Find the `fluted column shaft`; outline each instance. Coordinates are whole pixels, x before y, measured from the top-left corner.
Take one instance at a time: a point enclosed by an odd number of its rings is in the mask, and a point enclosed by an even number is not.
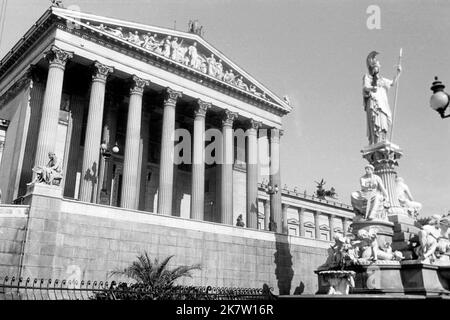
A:
[[[275,226],[275,230],[270,230],[279,233],[283,233],[282,218],[281,186],[280,167],[280,154],[279,152],[281,131],[278,129],[272,129],[270,136],[270,183],[273,187],[278,186],[279,191],[270,195],[271,203],[271,219]]]
[[[100,147],[101,141],[102,127],[104,104],[106,80],[108,76],[113,70],[113,68],[99,63],[100,62],[95,62],[95,70],[92,79],[88,116],[85,138],[82,171],[82,177],[80,185],[80,192],[79,200],[86,202],[96,202],[98,182]]]
[[[299,230],[299,235],[303,237],[305,236],[304,218],[304,213],[305,209],[303,208],[298,208],[298,212]]]
[[[127,121],[127,127],[126,131],[122,186],[121,195],[121,207],[132,209],[137,209],[137,204],[136,197],[138,197],[137,190],[137,182],[139,173],[139,158],[140,140],[141,128],[142,106],[142,100],[144,87],[149,84],[149,81],[133,76],[134,85],[130,91],[130,96]]]
[[[396,193],[396,172],[392,167],[390,164],[384,164],[380,165],[377,165],[375,172],[376,174],[380,176],[383,182],[385,188],[388,194],[389,200],[391,207],[400,207],[400,204],[398,200],[398,196]]]
[[[195,111],[194,128],[194,135],[192,169],[191,214],[191,219],[204,220],[205,174],[205,118],[207,110],[211,107],[211,104],[200,100],[198,100],[198,105]]]
[[[58,126],[59,115],[65,67],[67,61],[73,57],[72,53],[60,49],[53,45],[49,51],[45,53],[45,57],[49,62],[49,67],[46,88],[44,95],[37,144],[35,160],[35,165],[40,166],[47,164],[49,152],[54,152],[56,147],[56,134]],[[63,155],[58,155],[56,156],[60,157]]]
[[[177,100],[182,94],[167,87],[164,103],[164,109],[162,129],[161,152],[160,165],[159,186],[158,203],[159,201],[158,210],[158,214],[172,215],[173,180],[174,176],[174,141],[175,119],[175,109]]]
[[[221,199],[220,203],[221,207],[221,222],[225,224],[233,225],[233,173],[234,149],[233,122],[237,116],[237,114],[226,109],[224,118],[222,122],[222,137],[223,141],[221,173]]]
[[[289,207],[290,206],[286,204],[282,204],[282,231],[284,234],[288,234],[289,229],[288,228],[288,223],[287,212]]]
[[[317,211],[314,213],[315,227],[315,239],[320,239],[320,213],[321,212]]]
[[[247,227],[257,229],[258,223],[258,146],[257,129],[261,126],[261,122],[257,122],[252,119],[250,121],[250,126],[247,130],[247,180],[246,178],[247,186],[247,198],[246,196],[247,204]]]
[[[330,241],[332,241],[333,240],[335,235],[334,230],[334,217],[336,216],[332,215],[329,215],[328,217],[329,221],[330,235]]]
[[[142,153],[140,167],[140,180],[138,185],[139,195],[138,201],[137,205],[138,209],[144,211],[145,209],[146,197],[147,177],[149,145],[150,134],[149,130],[150,130],[149,124],[150,120],[150,115],[144,112],[142,120],[141,141],[141,145]]]
[[[270,202],[269,200],[265,200],[263,201],[264,205],[264,228],[265,230],[269,230],[270,218]]]

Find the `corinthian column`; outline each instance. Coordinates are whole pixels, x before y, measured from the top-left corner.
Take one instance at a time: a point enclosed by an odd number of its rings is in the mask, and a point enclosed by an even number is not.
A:
[[[125,146],[123,172],[123,178],[121,194],[121,207],[132,209],[137,209],[137,204],[136,197],[138,197],[137,190],[137,185],[138,175],[140,175],[139,168],[140,133],[141,129],[142,105],[142,100],[144,88],[150,82],[133,75],[134,86],[130,90],[130,95],[128,112],[126,136],[125,141]]]
[[[223,141],[222,144],[223,146],[221,172],[221,199],[220,203],[221,207],[221,222],[225,224],[233,225],[233,172],[234,150],[233,121],[237,118],[238,114],[225,109],[225,115],[222,121],[222,137]]]
[[[99,162],[102,127],[104,104],[105,90],[106,80],[109,74],[115,69],[95,61],[94,67],[95,68],[92,80],[88,115],[85,139],[83,159],[82,170],[82,179],[80,185],[80,193],[79,200],[86,202],[96,202],[97,189],[98,185]]]
[[[205,118],[207,110],[211,107],[211,104],[200,100],[197,101],[198,105],[195,111],[194,128],[194,138],[193,153],[192,174],[191,219],[204,220],[204,214],[205,168]]]
[[[271,221],[275,224],[273,232],[274,231],[278,233],[283,233],[282,218],[281,185],[280,168],[280,155],[279,151],[280,147],[280,135],[282,134],[281,130],[275,128],[271,129],[270,140],[270,183],[273,187],[278,186],[278,192],[273,193],[270,195],[271,211]]]
[[[258,158],[257,129],[263,124],[252,119],[250,121],[250,126],[247,130],[247,180],[247,227],[257,229],[258,225]]]
[[[175,119],[175,110],[177,99],[182,96],[182,93],[168,88],[166,90],[166,96],[164,102],[164,109],[162,129],[161,151],[159,183],[158,206],[158,213],[171,216],[172,212],[173,178],[174,172],[174,141]]]
[[[45,54],[45,58],[49,61],[49,67],[45,93],[44,95],[41,116],[35,159],[35,165],[45,165],[48,161],[48,152],[55,151],[56,143],[56,134],[58,126],[59,112],[60,108],[64,73],[66,62],[73,57],[73,53],[62,50],[56,46],[53,45]],[[58,157],[62,157],[62,155],[57,155]]]

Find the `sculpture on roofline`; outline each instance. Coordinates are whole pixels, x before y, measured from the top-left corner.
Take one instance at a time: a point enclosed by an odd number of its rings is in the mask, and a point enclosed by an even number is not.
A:
[[[335,199],[337,198],[337,194],[334,187],[332,187],[328,190],[326,190],[322,187],[326,184],[326,180],[325,182],[322,178],[320,182],[315,181],[317,185],[317,189],[315,194],[318,199],[326,200],[326,197],[329,197]]]
[[[396,83],[401,72],[401,65],[396,66],[398,73],[392,81],[380,75],[380,63],[376,58],[377,53],[379,52],[373,51],[368,56],[366,60],[368,71],[368,73],[363,76],[363,88],[364,108],[367,118],[367,133],[369,144],[376,144],[376,143],[387,140],[387,134],[392,123],[392,114],[388,102],[387,91]]]
[[[36,173],[35,179],[31,182],[26,185],[31,185],[37,183],[43,183],[51,185],[53,184],[58,185],[60,184],[62,177],[62,164],[60,160],[56,156],[54,152],[48,152],[48,156],[50,160],[45,166],[38,166],[33,168],[32,171]]]
[[[385,220],[387,219],[386,207],[388,206],[388,195],[382,180],[379,176],[374,174],[374,167],[369,164],[365,166],[365,174],[360,179],[361,190],[351,193],[351,203],[356,214],[361,216],[366,220],[380,219]]]

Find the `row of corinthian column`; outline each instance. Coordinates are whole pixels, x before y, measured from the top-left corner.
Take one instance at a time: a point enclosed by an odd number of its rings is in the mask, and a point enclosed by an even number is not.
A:
[[[90,96],[80,185],[79,200],[86,202],[98,202],[98,185],[100,150],[107,78],[114,71],[113,67],[95,61]],[[121,207],[138,210],[141,169],[145,164],[139,159],[141,139],[142,111],[142,100],[144,89],[150,82],[134,75],[130,93],[126,131],[121,198]],[[35,163],[41,165],[47,163],[47,152],[55,150],[59,110],[66,62],[73,57],[73,53],[62,50],[53,45],[49,51],[44,54],[49,63],[48,74],[42,109],[42,116],[37,144]],[[174,148],[175,112],[177,100],[182,96],[181,92],[166,88],[164,100],[158,202],[158,214],[172,215],[173,180],[174,176]],[[191,219],[204,220],[205,176],[205,117],[212,104],[198,99],[194,116],[194,134],[191,199]],[[222,163],[220,167],[221,178],[220,185],[220,199],[221,223],[233,225],[233,178],[234,144],[233,122],[238,117],[237,113],[226,110],[222,121]],[[247,134],[247,227],[256,229],[258,220],[258,129],[262,123],[250,119]],[[274,129],[270,139],[271,167],[270,172],[272,185],[280,185],[279,160],[279,129]],[[275,226],[270,230],[282,232],[281,203],[281,193],[271,195],[270,222]]]

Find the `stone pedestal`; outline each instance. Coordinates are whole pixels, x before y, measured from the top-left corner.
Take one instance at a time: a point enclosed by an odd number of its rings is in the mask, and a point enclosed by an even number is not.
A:
[[[353,289],[351,289],[350,294],[378,294],[401,295],[421,295],[430,296],[449,295],[450,275],[450,266],[439,266],[421,263],[416,260],[408,261],[382,261],[362,263],[361,265],[346,269],[346,270],[355,272],[355,284]],[[316,294],[327,294],[329,289],[330,285],[323,276],[319,276],[324,270],[317,270],[319,291]]]
[[[385,242],[391,243],[393,242],[394,228],[394,223],[388,221],[380,220],[368,220],[370,221],[356,219],[351,225],[352,233],[356,235],[358,231],[362,229],[367,231],[371,228],[377,228],[377,238],[379,246],[384,247]]]
[[[388,217],[390,221],[394,224],[394,232],[392,244],[392,249],[395,250],[401,251],[406,259],[411,259],[415,256],[410,248],[409,241],[415,237],[416,237],[420,229],[420,227],[416,224],[414,219],[406,215],[402,214],[393,214]]]

